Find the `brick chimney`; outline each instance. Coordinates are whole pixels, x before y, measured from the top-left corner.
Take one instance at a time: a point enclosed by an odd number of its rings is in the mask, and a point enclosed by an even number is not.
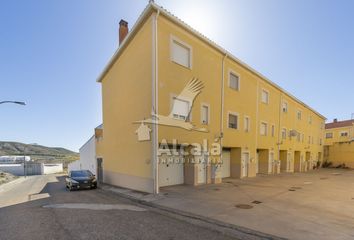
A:
[[[129,30],[128,27],[128,22],[122,19],[121,19],[119,23],[119,45],[121,45],[121,44],[124,40],[127,35]]]
[[[339,122],[338,121],[338,119],[336,118],[332,121],[335,123]]]

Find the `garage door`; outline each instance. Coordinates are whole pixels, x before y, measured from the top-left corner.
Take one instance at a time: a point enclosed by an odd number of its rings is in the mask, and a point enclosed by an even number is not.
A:
[[[179,157],[173,156],[175,157],[163,157],[163,158],[162,162],[160,159],[158,168],[159,176],[159,185],[160,187],[173,185],[183,184],[184,182],[184,165],[178,161]]]
[[[223,164],[221,166],[221,177],[224,178],[230,177],[230,150],[223,150],[222,156]]]

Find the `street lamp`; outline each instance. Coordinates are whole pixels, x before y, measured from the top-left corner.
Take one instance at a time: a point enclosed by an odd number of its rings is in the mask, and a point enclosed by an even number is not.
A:
[[[25,102],[17,101],[1,101],[0,104],[11,103],[21,105],[26,105],[26,103]]]

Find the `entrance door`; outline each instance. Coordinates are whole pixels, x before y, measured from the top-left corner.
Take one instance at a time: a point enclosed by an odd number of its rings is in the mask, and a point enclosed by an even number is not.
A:
[[[259,172],[259,152],[257,152],[256,155],[256,174],[260,173]]]
[[[206,182],[206,174],[207,170],[206,172],[207,164],[207,156],[203,154],[202,155],[201,157],[200,155],[200,160],[198,164],[198,184],[205,184]]]
[[[275,172],[274,165],[274,153],[272,152],[269,153],[268,166],[268,173],[273,173]]]
[[[291,170],[291,153],[288,153],[287,158],[287,172],[290,172]]]
[[[184,182],[184,164],[180,161],[180,157],[178,156],[163,156],[162,154],[163,161],[160,161],[158,168],[158,172],[159,184],[160,187],[174,185],[183,184]]]
[[[103,181],[103,159],[101,158],[97,158],[97,179],[99,183],[102,183]]]
[[[222,156],[221,173],[222,178],[225,178],[230,177],[230,150],[223,150]]]
[[[248,169],[249,157],[249,153],[243,153],[242,155],[241,168],[241,172],[242,176],[240,177],[247,177],[248,175]]]

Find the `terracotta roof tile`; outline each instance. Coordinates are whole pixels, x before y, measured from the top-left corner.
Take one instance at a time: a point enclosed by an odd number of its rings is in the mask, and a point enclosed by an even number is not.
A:
[[[344,127],[353,126],[354,124],[354,119],[350,120],[338,121],[336,122],[326,123],[325,127],[326,129],[337,128]]]

